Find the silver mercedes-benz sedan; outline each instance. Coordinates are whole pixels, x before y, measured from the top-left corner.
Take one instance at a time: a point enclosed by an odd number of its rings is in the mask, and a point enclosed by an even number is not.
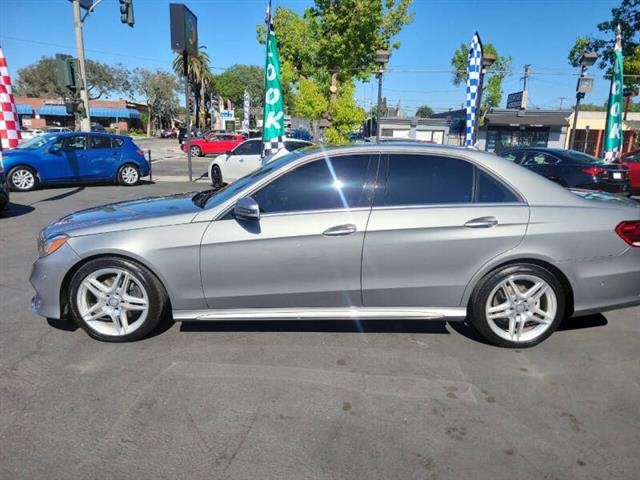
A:
[[[37,292],[31,305],[36,313],[55,319],[67,314],[92,337],[106,341],[132,341],[147,336],[168,313],[176,320],[377,319],[468,320],[491,344],[508,347],[532,347],[549,336],[567,316],[579,316],[640,304],[640,203],[600,193],[571,192],[534,173],[497,156],[468,149],[428,145],[387,143],[297,151],[270,163],[221,190],[128,201],[71,213],[46,227],[39,237],[40,258],[34,264],[31,281]]]

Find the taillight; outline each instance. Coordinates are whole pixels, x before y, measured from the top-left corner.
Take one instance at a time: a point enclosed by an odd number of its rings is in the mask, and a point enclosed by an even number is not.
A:
[[[144,151],[139,149],[138,151],[137,149],[137,153],[142,156],[146,156],[145,155]]]
[[[627,243],[633,247],[640,247],[640,221],[623,221],[617,226],[615,230],[618,235]]]
[[[590,175],[595,176],[596,176],[604,172],[605,170],[601,168],[592,167],[589,167],[585,168],[580,168],[581,171]]]

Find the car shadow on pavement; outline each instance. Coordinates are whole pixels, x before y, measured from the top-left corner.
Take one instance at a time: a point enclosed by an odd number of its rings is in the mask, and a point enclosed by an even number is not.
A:
[[[35,210],[34,206],[12,203],[10,203],[4,211],[0,211],[0,218],[5,218],[16,217],[27,214]]]
[[[325,332],[348,333],[414,333],[437,334],[448,334],[445,321],[385,320],[363,320],[359,321],[333,320],[298,320],[294,321],[183,321],[180,328],[180,332]]]
[[[566,319],[562,322],[557,331],[577,330],[582,329],[600,327],[606,326],[608,324],[608,320],[601,314],[594,314],[591,315]]]
[[[55,201],[63,199],[79,193],[84,190],[85,187],[81,186],[83,187],[77,187],[69,191],[65,192],[45,198],[34,203],[35,204],[45,202]]]

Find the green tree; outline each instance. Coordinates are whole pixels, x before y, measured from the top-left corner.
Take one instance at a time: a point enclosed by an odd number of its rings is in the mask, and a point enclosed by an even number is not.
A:
[[[417,109],[416,113],[416,117],[423,118],[428,118],[432,116],[434,112],[432,108],[427,105],[422,105]]]
[[[354,98],[355,90],[355,86],[353,82],[343,83],[340,93],[334,98],[330,100],[329,111],[332,121],[330,126],[325,133],[327,143],[334,144],[343,144],[347,143],[349,133],[361,126],[365,118],[365,113],[363,109],[358,106]]]
[[[155,122],[158,127],[158,121],[165,119],[172,120],[177,115],[179,83],[174,74],[160,70],[152,71],[142,68],[137,68],[133,71],[132,78],[132,88],[134,92],[144,99],[146,104],[148,113],[147,130],[147,136],[151,135],[152,126]]]
[[[634,88],[639,88],[640,81],[640,0],[622,0],[620,6],[611,9],[611,19],[598,24],[597,29],[604,38],[592,36],[578,37],[570,51],[568,57],[569,63],[575,67],[579,66],[579,57],[586,52],[596,53],[599,58],[598,67],[610,74],[614,61],[614,52],[616,29],[619,24],[621,29],[624,76],[625,85]]]
[[[294,93],[293,100],[293,105],[296,115],[306,119],[310,120],[312,127],[312,133],[315,141],[318,141],[318,128],[319,122],[327,110],[328,112],[329,103],[327,99],[323,94],[320,87],[310,79],[303,77],[299,80],[298,91]]]
[[[512,56],[500,56],[495,48],[491,43],[483,44],[483,53],[490,54],[495,56],[495,62],[488,68],[484,80],[482,99],[482,109],[486,111],[490,108],[494,108],[500,105],[502,98],[502,83],[505,77],[511,74]],[[453,76],[452,80],[453,84],[457,86],[467,81],[468,46],[462,43],[459,49],[456,50],[451,60],[451,64],[453,68]]]
[[[69,91],[57,85],[55,61],[54,57],[43,57],[33,64],[18,70],[15,86],[15,94],[29,97],[62,98],[69,95]],[[120,64],[110,65],[86,59],[87,86],[90,99],[97,99],[118,93],[126,94],[130,92],[130,72]]]
[[[259,107],[263,105],[263,68],[255,65],[244,65],[238,64],[230,67],[222,73],[214,77],[215,92],[226,99],[230,99],[235,107],[237,118],[243,118],[243,107],[244,95],[245,89],[249,94],[252,107]]]
[[[197,55],[188,57],[188,78],[190,89],[195,99],[195,110],[200,113],[196,117],[196,126],[199,128],[204,125],[206,115],[205,108],[205,104],[203,101],[207,87],[213,80],[213,76],[210,69],[210,59],[205,46],[201,44]],[[174,71],[177,76],[184,78],[184,64],[182,54],[177,54],[172,65]]]
[[[337,106],[345,104],[346,96],[340,91],[344,88],[353,95],[355,91],[352,87],[355,80],[367,81],[377,66],[375,62],[375,49],[382,47],[392,50],[400,47],[394,39],[404,26],[413,20],[413,15],[408,11],[412,0],[315,0],[313,6],[305,9],[301,15],[287,8],[279,7],[275,11],[274,23],[278,41],[285,98],[296,114],[295,105],[290,105],[286,97],[295,97],[310,92],[315,96],[318,92],[326,99],[328,109],[322,114],[333,128],[328,138],[344,141],[340,136],[344,129],[334,124],[331,105],[338,100]],[[300,89],[298,84],[303,77],[316,85],[312,93],[308,88]],[[257,29],[258,41],[265,43],[265,26],[259,25]],[[359,119],[360,109],[339,109],[340,113],[349,112]],[[353,97],[350,102],[355,105]]]

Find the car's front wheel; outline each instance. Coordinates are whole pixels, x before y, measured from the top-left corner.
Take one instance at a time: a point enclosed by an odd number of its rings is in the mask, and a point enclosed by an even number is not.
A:
[[[87,262],[73,275],[68,292],[68,304],[72,317],[81,328],[85,329],[90,336],[101,341],[122,342],[137,340],[147,336],[159,323],[165,311],[167,296],[163,286],[155,276],[146,268],[133,262],[118,257],[105,257]]]
[[[132,164],[125,164],[119,169],[117,177],[118,183],[125,186],[134,186],[138,184],[140,180],[140,171],[138,167]]]
[[[10,170],[8,177],[8,183],[11,189],[15,191],[29,191],[35,189],[38,183],[36,171],[31,168],[26,166],[17,166]]]
[[[482,279],[472,298],[471,309],[471,321],[478,331],[492,344],[504,347],[519,347],[524,348],[536,345],[544,340],[554,332],[562,320],[565,312],[566,291],[553,273],[537,265],[524,263],[509,265],[490,273]]]

